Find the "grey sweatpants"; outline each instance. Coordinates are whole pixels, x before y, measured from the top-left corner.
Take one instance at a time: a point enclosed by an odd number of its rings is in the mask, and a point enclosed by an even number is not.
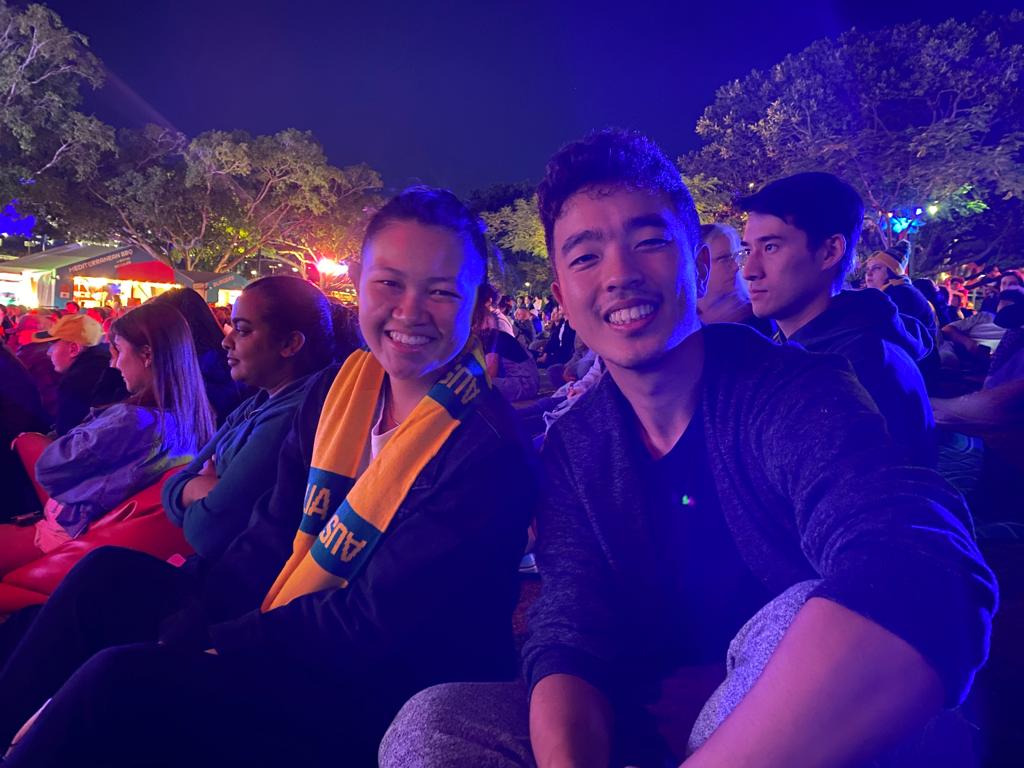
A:
[[[535,768],[529,737],[529,709],[526,685],[521,682],[508,683],[458,683],[435,686],[416,695],[402,708],[383,739],[379,753],[379,766],[385,768]],[[699,747],[736,706],[758,678],[788,627],[818,581],[807,581],[795,585],[767,604],[743,626],[729,646],[726,678],[702,709],[689,739],[690,752]]]
[[[522,682],[504,683],[459,683],[434,686],[414,696],[400,711],[385,735],[379,750],[379,768],[536,768],[529,739],[529,706],[526,685]],[[725,679],[704,705],[689,736],[688,753],[700,747],[741,701],[760,676],[781,639],[818,581],[807,581],[796,584],[763,607],[740,630],[729,645]],[[924,730],[866,768],[974,768],[978,763],[971,744],[974,728],[955,711],[944,711],[930,722]]]

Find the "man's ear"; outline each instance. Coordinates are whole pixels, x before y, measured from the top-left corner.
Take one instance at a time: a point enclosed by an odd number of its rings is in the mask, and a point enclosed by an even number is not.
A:
[[[70,356],[73,360],[75,358],[83,351],[84,347],[78,343],[68,341],[69,347]]]
[[[696,275],[696,283],[697,299],[701,298],[706,294],[710,275],[710,247],[705,243],[701,243],[697,250],[695,255]]]
[[[826,239],[822,246],[822,270],[828,270],[838,265],[842,260],[846,252],[847,242],[845,236],[840,234],[836,234]]]
[[[551,283],[550,287],[552,294],[561,310],[562,314],[571,326],[572,324],[565,306],[559,283],[558,284],[557,280]]]
[[[305,344],[305,335],[298,331],[292,331],[288,336],[281,350],[282,357],[288,358],[293,357],[298,354]]]

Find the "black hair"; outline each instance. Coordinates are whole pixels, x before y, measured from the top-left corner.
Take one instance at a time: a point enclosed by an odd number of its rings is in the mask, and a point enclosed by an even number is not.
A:
[[[754,194],[738,199],[737,206],[743,211],[775,216],[807,234],[809,248],[817,250],[828,238],[838,234],[844,236],[847,245],[832,288],[841,289],[846,277],[854,265],[856,246],[862,230],[864,218],[864,205],[860,194],[851,186],[832,174],[821,172],[808,172],[793,175],[771,182]]]
[[[424,225],[440,227],[451,231],[469,241],[474,251],[479,255],[483,267],[482,280],[486,282],[488,246],[481,221],[449,190],[425,186],[413,186],[407,188],[391,199],[374,214],[367,227],[363,241],[363,251],[380,231],[396,221],[413,221]]]
[[[335,348],[334,354],[336,362],[343,363],[351,353],[358,349],[363,345],[358,326],[358,315],[354,308],[345,305],[341,300],[332,297],[328,299],[330,306]]]
[[[938,302],[938,291],[933,280],[926,278],[917,278],[912,280],[913,287],[917,288],[934,307]]]
[[[320,289],[298,276],[284,275],[272,275],[255,280],[246,286],[244,293],[258,293],[265,303],[265,309],[262,318],[268,325],[272,334],[282,340],[295,331],[301,333],[305,340],[299,352],[292,358],[296,376],[300,377],[320,370],[330,364],[334,357],[334,333],[330,306],[327,299]]]
[[[554,263],[553,230],[567,200],[584,188],[621,187],[668,196],[676,213],[680,218],[691,248],[700,246],[699,221],[692,195],[683,181],[680,171],[653,141],[640,133],[618,129],[604,129],[565,146],[548,161],[544,177],[537,188],[539,214],[544,230],[548,253]]]
[[[224,333],[208,304],[199,293],[190,288],[175,288],[153,298],[147,303],[156,303],[167,304],[175,308],[185,319],[191,331],[197,354],[201,357],[212,349],[218,354],[222,353],[221,345],[224,339]]]

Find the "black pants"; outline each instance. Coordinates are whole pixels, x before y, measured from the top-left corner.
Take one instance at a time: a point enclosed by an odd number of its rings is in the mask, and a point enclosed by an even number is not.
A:
[[[98,652],[115,645],[156,640],[161,620],[175,611],[194,590],[194,581],[189,574],[147,554],[122,548],[106,547],[91,552],[73,568],[27,628],[7,659],[0,676],[0,744],[7,745],[22,724],[83,664]]]
[[[51,696],[52,700],[7,760],[4,766],[94,766],[191,766],[260,765],[346,768],[376,765],[377,744],[397,710],[412,693],[397,669],[395,678],[339,663],[343,658],[310,659],[304,669],[288,668],[269,662],[257,665],[155,642],[161,620],[177,610],[196,590],[198,582],[187,573],[138,552],[108,547],[89,554],[71,571],[29,628],[0,676],[0,727],[6,744],[21,725]]]
[[[87,766],[108,768],[221,767],[230,765],[353,768],[376,766],[376,747],[397,706],[384,712],[364,692],[340,690],[318,678],[300,677],[276,669],[254,669],[229,658],[148,643],[122,646],[102,651],[87,662],[62,687],[6,761],[5,768]]]

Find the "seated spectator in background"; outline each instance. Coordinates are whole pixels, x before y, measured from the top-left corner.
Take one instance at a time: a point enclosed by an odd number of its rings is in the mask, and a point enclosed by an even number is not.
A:
[[[523,651],[525,684],[443,685],[417,694],[401,711],[380,746],[381,768],[452,766],[666,766],[688,758],[686,766],[847,766],[871,764],[906,738],[912,751],[930,718],[962,701],[986,655],[998,591],[972,538],[970,517],[960,496],[932,471],[901,464],[881,417],[843,359],[773,343],[748,328],[731,324],[700,325],[695,306],[708,276],[708,250],[700,242],[696,209],[676,165],[645,137],[606,130],[563,148],[550,162],[537,194],[559,301],[584,340],[604,361],[609,372],[548,433],[544,446],[545,491],[538,513],[537,563],[543,579]],[[674,753],[659,736],[649,708],[664,691],[669,712],[681,688],[665,684],[677,668],[727,658],[726,678],[693,723],[673,723]],[[929,736],[949,737],[951,729],[928,729]]]
[[[536,362],[531,354],[512,337],[493,328],[478,330],[477,334],[484,352],[485,366],[493,387],[511,403],[536,397],[539,387],[539,373]]]
[[[231,307],[219,306],[212,307],[215,318],[223,333],[226,334],[231,331]]]
[[[161,496],[167,515],[180,528],[198,556],[216,561],[247,524],[257,499],[273,487],[279,448],[291,425],[296,409],[304,397],[308,377],[333,363],[334,335],[328,302],[321,291],[305,280],[289,276],[270,276],[249,283],[233,306],[232,330],[223,340],[233,381],[257,390],[257,394],[245,401],[227,419],[224,425],[188,466],[165,483]]]
[[[126,401],[99,410],[44,449],[35,467],[37,480],[50,497],[44,509],[44,518],[33,527],[0,526],[0,575],[55,549],[85,532],[91,523],[137,492],[153,483],[170,468],[190,461],[213,434],[212,423],[187,325],[179,313],[165,304],[136,309],[116,322],[112,329],[113,364],[121,373],[131,397]],[[70,336],[84,320],[96,324],[88,316],[76,315],[61,319],[52,330]],[[70,347],[53,355],[58,360],[79,343],[59,340]]]
[[[1024,331],[1021,327],[1021,318],[1024,313],[1024,287],[1012,283],[1001,291],[993,320],[996,325],[1005,329],[1005,333],[992,355],[987,375],[983,385],[983,389],[989,389],[1011,380],[1024,379]]]
[[[935,307],[940,330],[945,325],[958,319],[962,319],[962,316],[954,308],[950,306],[950,293],[948,287],[941,285],[936,288],[936,300]],[[940,335],[940,344],[941,342],[941,333]]]
[[[516,309],[513,322],[516,340],[527,350],[536,338],[536,330],[534,324],[534,318],[529,309],[524,306]]]
[[[344,362],[351,353],[363,346],[363,342],[358,327],[358,315],[354,307],[348,306],[336,298],[330,297],[328,299],[334,336],[334,360],[338,362]]]
[[[938,326],[940,329],[942,324],[942,316],[938,310],[944,301],[938,296],[938,290],[934,281],[929,278],[916,278],[911,281],[912,286],[918,290],[925,298],[931,306],[935,314]],[[946,297],[948,301],[948,291]]]
[[[176,288],[154,297],[150,302],[166,303],[178,310],[188,323],[193,339],[207,398],[213,408],[218,426],[232,413],[242,400],[242,390],[238,383],[232,378],[223,346],[224,334],[209,306],[200,294],[190,288]]]
[[[103,343],[103,333],[101,325],[87,315],[64,316],[49,329],[33,335],[34,342],[48,342],[47,351],[54,368],[61,377],[58,387],[55,420],[55,433],[62,437],[85,419],[92,407],[100,407],[124,400],[128,395],[124,380],[110,364],[111,352],[107,344]]]
[[[727,224],[706,224],[701,226],[701,239],[709,248],[711,263],[707,292],[698,301],[698,315],[703,323],[731,322],[746,324],[766,336],[771,337],[775,331],[772,321],[766,317],[758,317],[753,311],[747,284],[742,275],[739,264],[740,238],[736,230]]]
[[[515,303],[512,297],[508,295],[502,295],[498,303],[498,309],[505,317],[511,321],[512,319],[515,308]]]
[[[917,364],[930,350],[906,330],[896,306],[881,291],[842,291],[847,274],[853,266],[864,215],[863,202],[854,188],[828,173],[801,173],[775,181],[737,203],[749,215],[742,242],[743,277],[749,281],[754,313],[775,321],[779,328],[779,340],[795,343],[811,352],[839,354],[845,357],[885,418],[894,441],[906,451],[911,465],[935,466],[935,424],[922,375]]]
[[[0,743],[52,694],[52,700],[13,751],[4,766],[49,765],[325,765],[372,766],[380,736],[404,699],[423,687],[440,681],[486,679],[514,674],[511,616],[518,592],[517,570],[537,487],[529,447],[518,433],[514,412],[487,383],[478,346],[470,341],[474,305],[486,268],[486,242],[475,217],[449,192],[413,187],[383,206],[368,225],[357,280],[361,329],[370,350],[354,352],[343,365],[316,375],[282,446],[275,490],[259,502],[251,525],[203,577],[201,587],[167,564],[148,557],[146,566],[85,585],[86,557],[45,605],[0,675]],[[202,610],[164,621],[163,646],[153,643],[158,622],[196,593],[202,593]],[[332,722],[328,738],[310,737],[311,716]]]
[[[951,345],[956,359],[946,356],[946,364],[955,366],[961,364],[985,367],[991,354],[999,344],[1006,330],[995,323],[993,312],[979,311],[964,319],[955,321],[942,327],[941,332],[943,339]]]
[[[545,367],[556,364],[565,364],[574,354],[576,333],[564,316],[560,307],[556,304],[552,309],[548,337],[537,360],[538,364]]]
[[[924,329],[923,342],[934,346],[938,334],[937,319],[934,311],[924,295],[914,287],[907,273],[911,251],[911,246],[908,240],[900,240],[893,246],[883,251],[876,252],[868,258],[865,276],[867,286],[883,291],[904,316],[916,319]]]
[[[983,440],[984,449],[979,473],[968,497],[972,510],[983,522],[998,523],[1004,532],[1007,521],[1015,524],[1018,537],[1024,536],[1024,510],[1007,491],[1006,479],[1024,472],[1024,327],[1024,288],[1012,286],[1000,293],[994,322],[1007,330],[992,356],[988,374],[981,390],[954,398],[932,398],[937,424],[944,429]]]
[[[0,522],[9,522],[13,517],[39,510],[40,504],[29,479],[19,458],[11,448],[12,441],[23,432],[45,432],[48,428],[48,417],[45,413],[37,387],[31,375],[6,345],[0,344],[0,487],[3,491],[3,504],[0,508]]]
[[[23,339],[23,343],[16,345],[16,356],[29,372],[39,392],[46,417],[43,432],[48,432],[53,427],[57,413],[58,393],[61,376],[55,369],[49,354],[50,345],[33,342],[33,336],[38,332],[48,330],[52,324],[49,318],[38,315],[24,315],[19,319],[17,335]]]
[[[515,338],[516,332],[511,320],[498,308],[498,294],[495,287],[487,283],[482,290],[480,299],[483,303],[483,313],[479,328],[494,328]]]
[[[7,344],[9,337],[13,335],[16,321],[11,313],[9,313],[7,305],[0,305],[0,343]]]
[[[1005,291],[1014,287],[1024,287],[1024,275],[1020,270],[1010,269],[1003,271],[999,283],[999,290],[1000,294]]]

